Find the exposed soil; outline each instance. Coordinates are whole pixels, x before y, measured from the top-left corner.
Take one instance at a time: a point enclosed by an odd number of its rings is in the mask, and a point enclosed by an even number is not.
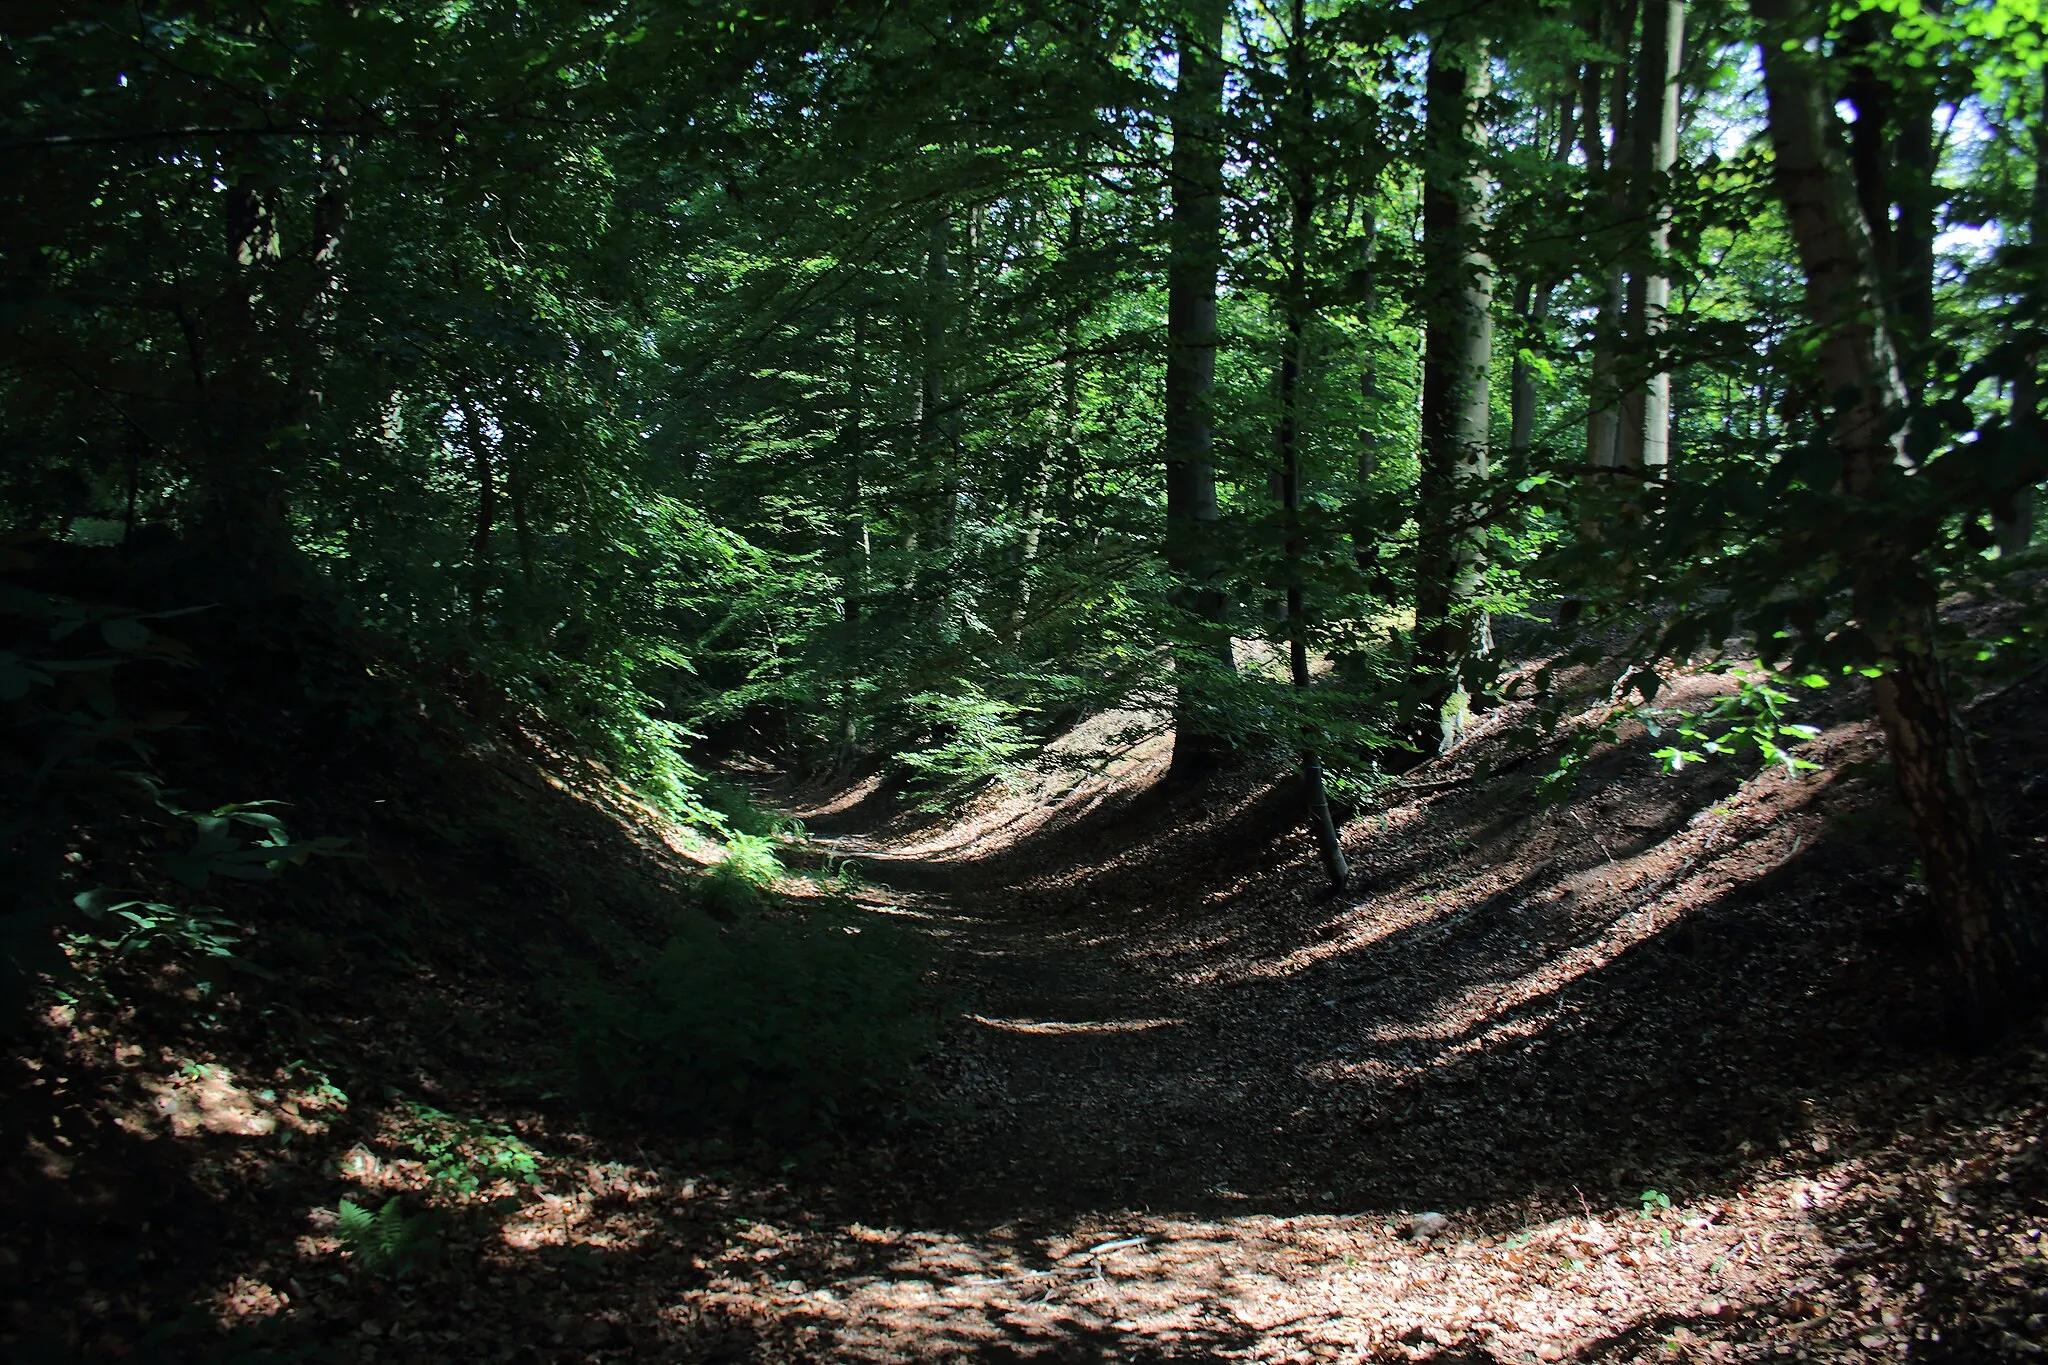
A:
[[[1499,713],[1473,742],[1346,825],[1354,885],[1326,892],[1289,783],[1249,771],[1197,793],[1162,788],[1160,741],[1129,742],[1144,717],[1100,717],[1032,774],[943,821],[893,813],[874,791],[787,795],[825,850],[858,858],[869,882],[858,903],[933,935],[952,1010],[924,1117],[857,1142],[803,1153],[783,1172],[656,1132],[580,1124],[571,1106],[515,1083],[537,1025],[517,962],[458,962],[345,936],[311,947],[287,1004],[250,986],[209,1033],[173,1030],[148,1006],[60,1008],[16,1063],[6,1197],[22,1214],[0,1241],[16,1358],[322,1358],[360,1360],[1525,1360],[1978,1359],[2040,1355],[2046,1342],[2048,1048],[2036,1033],[1972,1060],[1948,1045],[1936,942],[1862,722],[1839,719],[1813,747],[1825,771],[1795,776],[1713,765],[1661,777],[1640,733],[1598,751],[1569,800],[1546,808],[1533,793],[1545,757],[1474,783],[1474,764],[1509,758]],[[539,908],[599,892],[631,909],[690,872],[695,846],[604,784],[527,753],[447,773],[440,799],[481,802],[536,835],[434,843],[407,817],[361,832],[392,884],[528,934]],[[1994,785],[2036,874],[2048,825],[2038,681],[1981,706]],[[498,1180],[465,1193],[428,1178],[418,1106],[507,1125],[539,1153],[538,1186]],[[333,1233],[340,1198],[374,1206],[392,1193],[440,1212],[440,1254],[397,1281],[364,1273]],[[291,1065],[314,1045],[324,1073]],[[157,983],[190,1005],[190,981]]]

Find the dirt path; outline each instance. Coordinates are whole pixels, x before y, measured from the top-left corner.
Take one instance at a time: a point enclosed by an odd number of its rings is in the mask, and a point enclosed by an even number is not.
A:
[[[919,823],[853,793],[804,810],[821,845],[864,864],[866,909],[932,935],[950,1005],[926,1113],[895,1129],[797,1152],[737,1152],[559,1098],[507,1095],[559,1016],[537,1007],[524,971],[461,971],[327,953],[293,995],[347,1059],[346,1087],[279,1054],[253,1018],[240,1034],[163,1032],[146,1053],[129,1021],[53,1012],[49,1050],[23,1059],[26,1157],[0,1180],[28,1215],[0,1222],[0,1348],[54,1343],[28,1358],[265,1359],[383,1362],[1546,1361],[1977,1360],[2036,1356],[2048,1337],[2048,1053],[2038,1035],[1990,1057],[1961,1060],[1942,1046],[1938,951],[1895,833],[1857,764],[1871,752],[1855,724],[1836,726],[1815,753],[1828,771],[1792,777],[1712,767],[1659,777],[1639,738],[1602,752],[1571,800],[1545,808],[1517,770],[1464,784],[1454,772],[1355,815],[1346,825],[1355,879],[1345,894],[1325,890],[1289,788],[1246,775],[1178,794],[1153,781],[1161,755],[1127,747],[1107,767],[1074,757],[942,821]],[[587,894],[658,902],[695,869],[664,859],[678,835],[642,807],[585,810],[578,824],[567,788],[513,792],[518,816],[557,796],[565,843],[544,865],[588,876]],[[376,1270],[337,1227],[340,1204],[395,1209],[435,1229],[436,1250],[411,1271]],[[1993,758],[1996,790],[2017,792],[2048,764],[2048,734],[2016,726]],[[472,863],[421,860],[450,882],[482,881],[515,845],[479,842]],[[2021,847],[2048,849],[2048,801],[2010,806]],[[521,1175],[480,1169],[480,1133],[531,1164]],[[487,914],[532,911],[522,882]],[[628,852],[645,857],[635,877],[605,880]]]
[[[1254,790],[1189,811],[1137,796],[1056,828],[998,840],[836,837],[879,885],[871,909],[914,916],[945,943],[959,1022],[940,1061],[942,1120],[903,1154],[916,1172],[856,1235],[894,1258],[799,1310],[842,1358],[1700,1360],[1895,1356],[1929,1339],[1927,1294],[1871,1235],[1912,1182],[1900,1118],[1935,1122],[1956,1103],[1932,1092],[1925,982],[1898,948],[1912,915],[1872,915],[1866,857],[1815,851],[1827,784],[1774,779],[1637,790],[1608,773],[1598,802],[1543,816],[1451,794],[1383,812],[1353,837],[1359,887],[1334,900],[1315,891],[1305,843],[1284,833],[1284,793]],[[1271,853],[1235,860],[1277,832]],[[2024,1255],[2024,1228],[2002,1234]]]

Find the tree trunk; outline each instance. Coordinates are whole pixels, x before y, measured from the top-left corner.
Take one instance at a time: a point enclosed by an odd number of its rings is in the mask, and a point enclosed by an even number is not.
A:
[[[1370,330],[1378,307],[1377,262],[1377,223],[1369,209],[1363,225],[1365,286],[1356,317],[1367,333],[1358,381],[1363,419],[1359,430],[1354,476],[1354,495],[1350,518],[1354,567],[1372,583],[1379,574],[1379,529],[1370,523],[1371,484],[1380,467],[1380,436],[1376,428],[1380,411],[1377,356]]]
[[[846,491],[845,521],[842,533],[843,577],[842,583],[844,641],[839,702],[840,764],[849,765],[857,750],[859,736],[855,684],[863,670],[863,599],[868,538],[863,499],[863,477],[866,451],[867,357],[868,312],[865,302],[857,307],[854,317],[848,411],[845,433]]]
[[[1666,327],[1671,284],[1660,263],[1669,243],[1669,195],[1662,188],[1676,160],[1684,13],[1682,0],[1644,0],[1631,151],[1632,200],[1645,231],[1645,259],[1631,272],[1625,330],[1630,351],[1651,368],[1642,386],[1631,391],[1624,400],[1621,464],[1631,470],[1659,478],[1668,464],[1671,396],[1669,368],[1657,353]]]
[[[495,521],[497,496],[489,446],[482,429],[482,423],[472,402],[465,397],[459,404],[463,419],[464,441],[469,453],[472,471],[477,487],[477,498],[470,550],[471,567],[468,608],[471,627],[478,630],[482,626],[491,575],[491,539]]]
[[[1937,206],[1934,96],[1921,92],[1897,104],[1893,173],[1897,217],[1891,228],[1891,256],[1897,276],[1898,316],[1903,334],[1901,347],[1906,353],[1906,382],[1909,394],[1918,403],[1934,341],[1935,218]]]
[[[1223,138],[1222,131],[1224,0],[1195,0],[1177,36],[1180,68],[1169,108],[1174,132],[1170,163],[1172,213],[1169,254],[1164,443],[1167,508],[1166,558],[1175,582],[1177,696],[1171,777],[1186,781],[1212,769],[1228,747],[1212,718],[1211,679],[1232,669],[1230,637],[1225,623],[1228,601],[1214,540],[1219,515],[1213,459],[1212,407],[1218,339],[1217,288],[1222,259]]]
[[[2044,942],[2033,901],[2008,858],[1977,779],[1966,725],[1955,706],[1934,649],[1933,584],[1922,565],[1877,536],[1855,547],[1854,613],[1875,645],[1881,674],[1871,682],[1873,696],[1906,811],[1921,849],[1928,887],[1940,916],[1960,991],[1961,1013],[1973,1033],[1983,1036],[2033,1010]],[[1886,321],[1873,247],[1816,58],[1803,46],[1817,20],[1805,0],[1756,0],[1755,11],[1767,23],[1761,46],[1777,184],[1806,281],[1806,305],[1822,337],[1817,360],[1826,392],[1843,396],[1830,430],[1848,495],[1877,505],[1901,495],[1905,390]]]
[[[2014,383],[2009,425],[2033,453],[2036,462],[2048,455],[2048,419],[2041,414],[2040,353],[2037,349],[2024,356],[2021,373]],[[2036,288],[2042,288],[2040,271],[2048,270],[2048,115],[2033,129],[2034,163],[2027,245],[2035,256]],[[2002,557],[2020,554],[2032,545],[2036,518],[2037,488],[2031,481],[2014,490],[2006,504],[1994,510],[1994,525]],[[2044,103],[2048,103],[2048,69],[2042,73]],[[1930,315],[1931,319],[1931,268],[1930,264]]]
[[[1549,313],[1555,286],[1551,279],[1523,278],[1517,289],[1514,309],[1523,333],[1516,341],[1510,372],[1510,404],[1509,449],[1516,457],[1526,455],[1533,445],[1537,397],[1535,371],[1528,348],[1539,343]],[[1553,164],[1566,167],[1574,140],[1573,97],[1569,83],[1558,95],[1558,140]]]
[[[237,179],[221,195],[225,228],[223,285],[206,359],[194,361],[208,432],[195,489],[200,499],[200,538],[217,561],[220,577],[242,597],[265,595],[276,586],[291,557],[286,487],[270,450],[272,434],[282,425],[287,399],[267,364],[268,342],[260,319],[266,291],[275,292],[282,247],[273,198]]]
[[[1484,576],[1481,490],[1488,473],[1493,266],[1485,250],[1482,227],[1490,187],[1479,161],[1485,134],[1476,110],[1489,88],[1484,48],[1441,38],[1432,47],[1428,68],[1423,199],[1425,346],[1417,516],[1415,676],[1406,736],[1423,759],[1449,747],[1463,731],[1466,699],[1460,678],[1465,663],[1488,649],[1485,613],[1474,601]]]
[[[947,335],[950,306],[950,243],[952,224],[950,211],[942,207],[935,213],[929,226],[919,332],[918,380],[913,421],[916,446],[911,473],[912,505],[905,541],[909,593],[920,615],[942,616],[947,588],[942,581],[947,513],[949,451],[944,407]]]
[[[1626,168],[1632,164],[1634,124],[1630,117],[1627,95],[1630,47],[1635,24],[1636,5],[1625,0],[1608,6],[1604,15],[1605,36],[1618,55],[1607,99],[1613,133],[1611,151],[1599,139],[1599,69],[1589,64],[1586,84],[1588,105],[1583,122],[1588,173],[1605,182],[1608,213],[1615,229],[1621,229],[1630,209]],[[1620,378],[1622,327],[1627,306],[1627,272],[1623,253],[1614,250],[1608,268],[1600,311],[1596,321],[1589,381],[1586,462],[1589,469],[1615,469],[1623,466],[1623,420]]]
[[[1063,471],[1070,469],[1077,454],[1079,390],[1078,358],[1079,332],[1078,310],[1070,304],[1062,316],[1060,338],[1061,349],[1058,408],[1051,416],[1043,459],[1026,497],[1024,533],[1020,547],[1016,596],[1007,634],[1013,642],[1022,632],[1031,602],[1031,570],[1038,557],[1053,489]],[[1079,254],[1085,222],[1085,190],[1078,186],[1069,211],[1065,252],[1069,261]]]
[[[1288,285],[1283,302],[1286,336],[1278,377],[1278,417],[1276,436],[1285,535],[1283,551],[1286,626],[1292,686],[1303,699],[1311,686],[1305,594],[1306,536],[1301,514],[1302,472],[1299,432],[1299,414],[1309,312],[1307,270],[1309,241],[1313,230],[1317,188],[1303,141],[1313,133],[1312,93],[1307,70],[1305,0],[1294,0],[1286,76],[1297,107],[1288,147],[1290,219]],[[1312,742],[1303,742],[1300,764],[1310,821],[1324,867],[1333,887],[1342,890],[1350,872],[1327,798],[1319,756]]]
[[[536,585],[535,559],[529,506],[530,482],[529,453],[534,430],[531,426],[522,424],[507,427],[507,488],[513,523],[515,550],[518,559],[522,586],[530,599]],[[519,433],[517,439],[512,439],[515,431]]]

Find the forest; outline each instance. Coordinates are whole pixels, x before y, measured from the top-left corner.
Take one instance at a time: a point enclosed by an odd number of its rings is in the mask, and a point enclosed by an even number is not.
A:
[[[0,1354],[28,1361],[1986,1361],[2048,1353],[2048,534],[2048,11],[2039,0],[1245,0],[14,0],[0,30]]]

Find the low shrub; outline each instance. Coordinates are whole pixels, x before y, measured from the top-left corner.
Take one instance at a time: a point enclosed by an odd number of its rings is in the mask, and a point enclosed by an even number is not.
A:
[[[937,1006],[927,985],[923,940],[910,931],[840,913],[801,916],[749,914],[724,927],[707,917],[686,922],[663,948],[616,979],[583,981],[572,993],[577,1091],[591,1104],[703,1133],[725,1133],[779,1140],[818,1136],[837,1127],[881,1117],[915,1085],[915,1062],[937,1035]]]
[[[784,872],[775,841],[771,838],[736,832],[727,839],[724,858],[712,867],[701,883],[701,892],[705,905],[716,915],[728,919],[761,907],[763,895]]]

